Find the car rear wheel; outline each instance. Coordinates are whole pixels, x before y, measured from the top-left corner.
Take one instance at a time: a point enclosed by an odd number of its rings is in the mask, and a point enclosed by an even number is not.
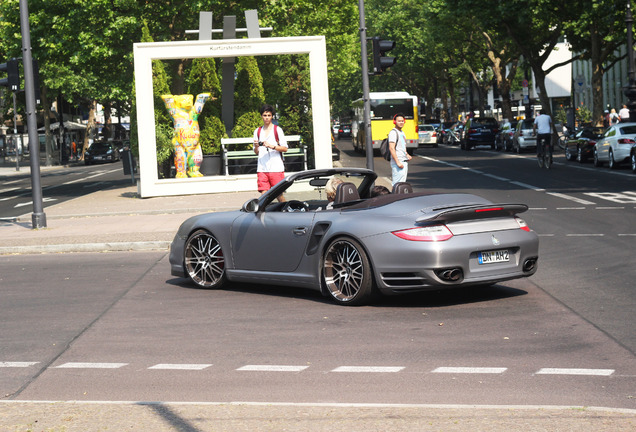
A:
[[[568,145],[565,149],[565,157],[567,161],[571,161],[575,159],[575,155],[572,152],[569,146]]]
[[[577,148],[577,154],[576,158],[577,162],[582,163],[583,163],[585,158],[583,156],[582,150],[580,146],[578,147]]]
[[[600,167],[604,164],[599,159],[597,150],[595,148],[594,150],[593,159],[593,163],[595,167]]]
[[[186,242],[185,246],[184,261],[184,267],[189,278],[198,286],[204,288],[220,288],[226,282],[225,271],[225,264],[224,255],[218,240],[209,232],[205,230],[198,230],[191,235]]]
[[[370,263],[361,245],[352,239],[344,238],[337,238],[330,243],[324,254],[322,262],[322,272],[323,282],[332,298],[338,303],[344,305],[361,305],[369,301],[373,292],[373,280]]]
[[[630,158],[632,172],[636,174],[636,151],[632,151]]]

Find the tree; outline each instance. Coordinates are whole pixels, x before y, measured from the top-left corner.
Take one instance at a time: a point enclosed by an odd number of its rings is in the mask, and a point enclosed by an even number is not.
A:
[[[598,120],[603,117],[603,87],[602,83],[604,74],[615,65],[615,63],[623,57],[617,56],[617,50],[625,41],[625,22],[626,0],[576,0],[570,6],[578,12],[572,15],[572,19],[564,22],[564,31],[574,51],[580,52],[582,59],[591,60],[592,77],[591,81],[593,108],[592,118]]]
[[[260,108],[265,102],[265,93],[263,87],[263,79],[258,66],[256,58],[251,56],[246,56],[242,57],[238,57],[236,64],[236,72],[234,106],[234,118],[238,119],[244,114],[250,112],[258,112]]]

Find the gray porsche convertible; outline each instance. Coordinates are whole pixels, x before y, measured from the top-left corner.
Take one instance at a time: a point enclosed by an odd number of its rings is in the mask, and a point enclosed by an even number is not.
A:
[[[518,215],[528,209],[524,204],[494,204],[476,195],[459,193],[435,194],[413,191],[408,183],[397,184],[389,194],[373,196],[373,188],[377,175],[371,170],[359,168],[335,168],[304,171],[291,174],[266,193],[245,203],[240,210],[202,214],[188,219],[180,227],[171,245],[170,260],[172,275],[186,278],[201,288],[219,288],[230,282],[263,283],[316,289],[343,306],[367,304],[375,293],[391,294],[474,285],[488,285],[507,280],[531,276],[537,271],[538,237]],[[331,177],[341,178],[333,201],[328,199],[325,188]],[[276,201],[281,194],[285,202]]]

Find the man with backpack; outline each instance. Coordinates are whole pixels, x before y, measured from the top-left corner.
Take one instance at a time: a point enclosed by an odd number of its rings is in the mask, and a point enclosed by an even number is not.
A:
[[[404,132],[402,130],[405,124],[405,118],[403,114],[399,113],[393,116],[393,121],[395,128],[390,131],[388,137],[389,148],[391,156],[392,186],[399,182],[405,182],[408,174],[408,163],[411,159],[411,158],[406,149],[406,140]]]
[[[275,111],[272,105],[264,104],[260,111],[263,121],[263,126],[257,128],[254,132],[254,152],[258,155],[257,178],[257,186],[259,192],[264,193],[284,178],[284,167],[283,154],[288,148],[283,130],[272,122]],[[285,202],[284,195],[279,195],[278,202]]]

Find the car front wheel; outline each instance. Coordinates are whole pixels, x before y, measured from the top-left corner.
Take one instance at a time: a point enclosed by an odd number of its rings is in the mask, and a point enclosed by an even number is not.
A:
[[[609,161],[608,165],[610,169],[616,169],[617,167],[617,165],[614,159],[613,151],[610,148],[609,153]]]
[[[198,230],[189,237],[185,244],[184,265],[188,277],[198,286],[204,288],[219,288],[226,282],[225,271],[225,261],[223,252],[217,239],[209,232],[205,230]]]
[[[636,151],[632,151],[630,158],[632,172],[636,174]]]
[[[332,298],[338,303],[344,305],[361,305],[366,303],[370,300],[373,290],[373,280],[370,263],[361,245],[352,239],[344,238],[337,238],[330,243],[325,252],[322,262],[322,274],[323,282]]]

